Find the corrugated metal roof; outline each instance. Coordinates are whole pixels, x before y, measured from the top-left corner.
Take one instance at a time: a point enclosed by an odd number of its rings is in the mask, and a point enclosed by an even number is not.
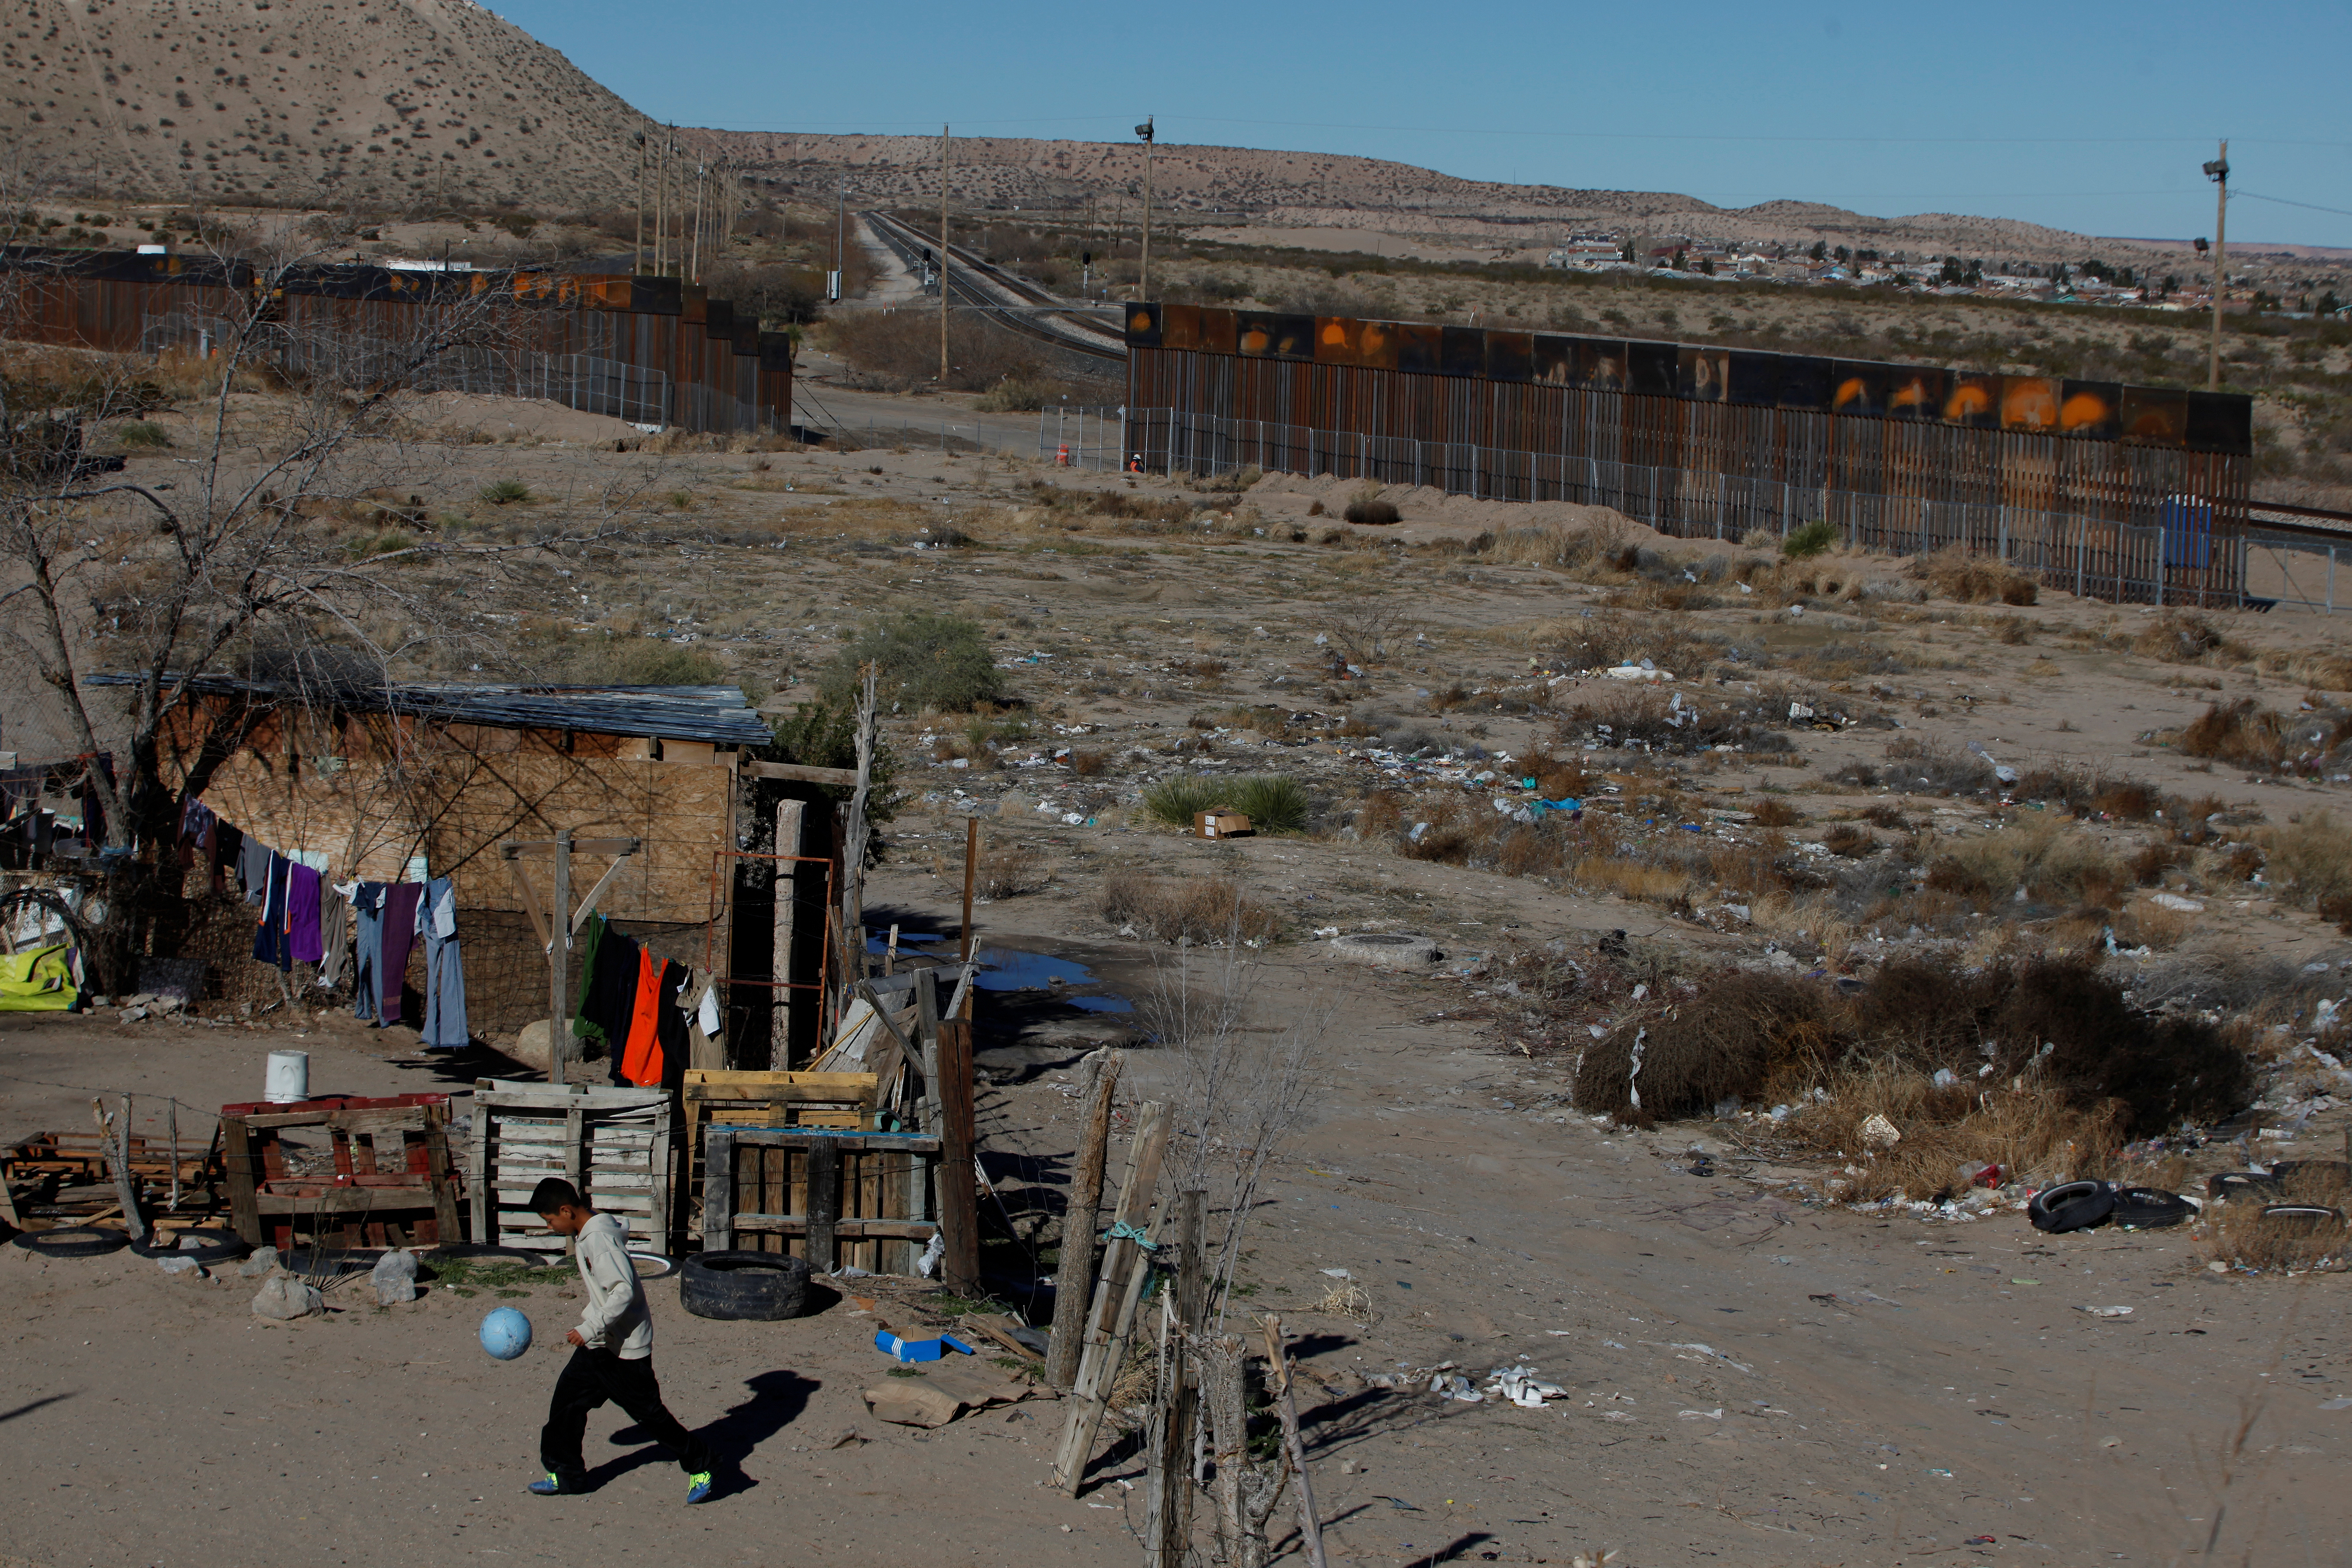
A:
[[[224,675],[187,677],[184,687],[197,694],[247,697],[267,702],[398,714],[501,728],[535,728],[744,745],[762,744],[772,739],[768,724],[748,706],[744,692],[737,686],[603,686],[592,687],[432,684],[390,686],[337,682],[273,683]],[[135,685],[141,678],[130,674],[100,674],[85,678],[84,685],[98,687]]]

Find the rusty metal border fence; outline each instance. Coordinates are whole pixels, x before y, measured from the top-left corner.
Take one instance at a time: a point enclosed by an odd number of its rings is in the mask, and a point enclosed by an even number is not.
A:
[[[0,270],[6,290],[0,336],[111,352],[156,353],[172,347],[214,356],[240,319],[271,327],[268,351],[291,373],[322,359],[358,367],[428,331],[436,312],[495,291],[513,306],[503,342],[457,347],[419,379],[422,388],[545,398],[592,412],[700,432],[779,432],[792,419],[792,341],[675,279],[606,275],[411,272],[364,266],[303,266],[270,272],[211,258],[0,247]]]
[[[1504,501],[1559,500],[1612,507],[1667,534],[1740,539],[1759,529],[1776,537],[1824,519],[1855,547],[1907,553],[1959,545],[2015,562],[2051,585],[2119,602],[2234,605],[2243,602],[2251,458],[2240,451],[1894,418],[1451,374],[1266,358],[1131,342],[1122,467],[1203,477],[1248,468],[1415,486]]]
[[[2009,561],[2052,586],[2118,603],[2236,605],[2240,593],[2213,587],[2215,580],[2242,583],[2245,539],[2003,504],[1941,501],[1664,468],[1467,444],[1433,443],[1181,414],[1164,408],[1129,411],[1127,461],[1151,472],[1207,476],[1245,469],[1329,474],[1493,499],[1563,501],[1611,507],[1668,535],[1739,541],[1761,530],[1779,541],[1807,521],[1827,520],[1849,547],[1897,554],[1926,553],[1954,546]]]

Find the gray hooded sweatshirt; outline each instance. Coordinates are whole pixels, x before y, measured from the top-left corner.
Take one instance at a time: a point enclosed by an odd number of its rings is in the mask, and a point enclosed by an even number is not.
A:
[[[625,1360],[649,1358],[652,1343],[650,1317],[641,1281],[626,1251],[627,1231],[621,1219],[600,1212],[584,1224],[574,1240],[574,1259],[587,1300],[577,1331],[590,1348],[611,1350]]]

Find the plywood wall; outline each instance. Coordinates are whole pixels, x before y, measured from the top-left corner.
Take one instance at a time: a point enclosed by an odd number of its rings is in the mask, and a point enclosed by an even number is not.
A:
[[[404,879],[412,856],[424,855],[428,876],[454,876],[462,909],[519,910],[523,908],[499,843],[550,838],[565,827],[578,837],[635,837],[646,843],[599,901],[612,919],[699,924],[724,911],[713,908],[712,852],[731,847],[735,773],[730,757],[697,763],[566,755],[546,748],[493,752],[444,746],[395,761],[362,754],[320,763],[318,754],[264,734],[220,766],[201,797],[220,817],[278,849],[322,852],[335,879]],[[573,875],[580,892],[603,873],[606,861],[583,857]],[[547,861],[541,860],[536,881],[545,889]]]

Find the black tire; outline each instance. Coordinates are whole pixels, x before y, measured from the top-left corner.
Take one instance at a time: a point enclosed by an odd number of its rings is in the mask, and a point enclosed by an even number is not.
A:
[[[2058,1234],[2095,1227],[2108,1221],[2116,1206],[2116,1191],[2106,1183],[2087,1180],[2059,1184],[2035,1194],[2029,1204],[2029,1219],[2036,1230]]]
[[[213,1227],[191,1227],[172,1234],[153,1231],[147,1241],[131,1243],[131,1251],[143,1258],[187,1258],[202,1266],[236,1260],[246,1256],[250,1249],[233,1230]],[[186,1248],[182,1244],[189,1236],[203,1238],[201,1247]]]
[[[437,1247],[420,1254],[420,1260],[428,1265],[442,1262],[460,1262],[471,1264],[515,1264],[546,1267],[550,1258],[561,1259],[562,1254],[488,1244],[462,1243]]]
[[[680,1272],[679,1261],[667,1256],[642,1249],[630,1249],[627,1253],[641,1280],[652,1281],[669,1278]],[[648,1270],[647,1265],[655,1266]]]
[[[37,1232],[23,1232],[13,1237],[15,1245],[37,1256],[59,1258],[83,1258],[105,1256],[129,1246],[129,1237],[123,1232],[84,1226],[68,1226]]]
[[[2208,1177],[2208,1198],[2218,1200],[2265,1200],[2276,1194],[2280,1184],[2276,1177],[2261,1172],[2225,1172]]]
[[[806,1260],[781,1253],[730,1250],[703,1253],[685,1258],[680,1273],[680,1301],[688,1312],[709,1319],[733,1321],[781,1321],[798,1317],[805,1313],[810,1270]]]
[[[2313,1235],[2323,1231],[2342,1229],[2346,1224],[2343,1211],[2330,1206],[2306,1204],[2275,1204],[2266,1205],[2262,1212],[2263,1221],[2293,1235]]]
[[[2178,1194],[2161,1190],[2141,1187],[2123,1187],[2116,1193],[2112,1217],[2115,1223],[2138,1228],[2158,1228],[2179,1225],[2193,1217],[2197,1211],[2194,1205]]]

